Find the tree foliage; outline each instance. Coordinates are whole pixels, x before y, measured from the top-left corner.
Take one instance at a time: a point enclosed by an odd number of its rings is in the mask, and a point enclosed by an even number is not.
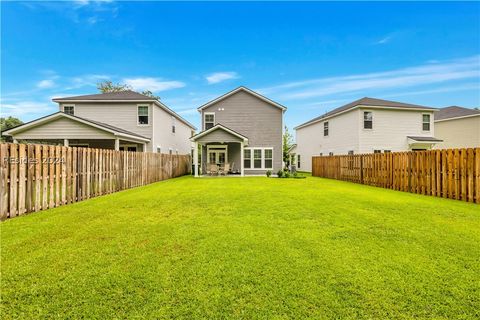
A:
[[[108,80],[97,83],[97,89],[102,93],[118,92],[127,91],[133,91],[133,89],[129,84],[114,83],[111,81]],[[141,92],[138,93],[148,96],[157,100],[160,100],[160,97],[152,93],[153,92],[149,90],[145,90]]]
[[[22,124],[24,123],[19,119],[15,117],[10,116],[8,117],[1,117],[0,120],[0,132],[2,132],[9,129]],[[7,140],[6,137],[0,136],[0,141],[4,141]]]
[[[293,144],[293,136],[289,131],[287,126],[285,126],[285,128],[282,139],[283,139],[283,161],[287,167],[289,164],[289,157],[288,152],[291,147]]]

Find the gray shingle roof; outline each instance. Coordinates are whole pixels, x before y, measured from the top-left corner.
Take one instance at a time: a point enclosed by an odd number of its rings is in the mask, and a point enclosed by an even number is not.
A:
[[[435,112],[435,118],[434,116],[435,121],[439,120],[443,120],[453,118],[468,116],[475,115],[480,115],[480,111],[478,110],[471,109],[457,106],[449,106],[451,107],[446,107],[439,110]]]
[[[365,97],[342,106],[306,122],[297,126],[296,128],[312,123],[324,118],[337,114],[341,112],[346,111],[360,105],[388,107],[395,108],[428,109],[435,110],[435,108],[418,105],[411,104],[392,101],[373,98]]]
[[[129,90],[124,91],[96,94],[85,95],[68,97],[58,98],[52,100],[56,102],[58,101],[79,100],[133,100],[131,101],[140,100],[149,100],[154,101],[157,99]]]

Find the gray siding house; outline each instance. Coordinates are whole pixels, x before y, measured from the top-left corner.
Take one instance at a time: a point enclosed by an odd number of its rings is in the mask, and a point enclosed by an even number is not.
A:
[[[191,154],[191,144],[189,140],[196,128],[158,100],[132,91],[124,91],[110,93],[87,95],[53,99],[58,105],[59,111],[55,113],[29,122],[2,132],[2,135],[10,136],[16,141],[50,143],[71,146],[110,149],[130,151],[144,151],[179,154]]]
[[[220,166],[229,163],[230,173],[246,174],[250,175],[263,174],[268,170],[275,172],[282,168],[282,143],[283,115],[287,108],[245,87],[239,87],[197,108],[201,115],[202,131],[190,139],[195,144],[194,153],[195,176],[208,172],[208,168],[213,164]]]

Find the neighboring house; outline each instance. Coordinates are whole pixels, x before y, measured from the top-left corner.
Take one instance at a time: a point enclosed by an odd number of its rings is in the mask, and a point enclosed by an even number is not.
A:
[[[434,128],[433,121],[435,108],[365,97],[335,109],[323,115],[313,119],[294,128],[296,132],[296,153],[301,161],[299,170],[306,171],[311,171],[311,162],[312,156],[386,152],[430,149],[441,140],[434,137]]]
[[[197,108],[201,115],[202,131],[190,139],[195,143],[194,153],[198,153],[198,146],[201,145],[200,161],[199,165],[198,155],[194,155],[195,175],[198,176],[200,167],[202,173],[207,172],[212,163],[221,166],[228,163],[235,173],[244,174],[263,174],[268,170],[275,172],[282,168],[282,141],[283,115],[287,108],[245,87],[239,87]]]
[[[438,148],[465,148],[480,147],[480,111],[478,110],[454,106],[443,108],[435,112],[435,135],[444,141]]]
[[[159,101],[153,98],[131,91],[87,95],[52,99],[59,104],[59,112],[37,119],[5,131],[2,135],[10,136],[17,141],[51,143],[75,146],[133,151],[143,151],[179,154],[191,154],[191,144],[189,139],[194,132],[195,127]]]

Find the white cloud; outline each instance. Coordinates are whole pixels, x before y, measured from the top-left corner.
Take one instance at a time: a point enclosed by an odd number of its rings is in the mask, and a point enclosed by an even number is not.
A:
[[[370,89],[380,90],[381,89],[395,89],[405,87],[415,87],[423,85],[428,85],[457,80],[476,79],[480,82],[480,56],[466,58],[433,64],[429,64],[382,72],[313,79],[306,80],[287,83],[259,90],[263,93],[281,92],[280,97],[284,99],[303,99],[314,98],[324,96],[350,93],[358,91],[363,92]]]
[[[376,44],[385,44],[389,42],[390,42],[390,41],[393,37],[392,35],[388,35],[384,37],[383,38],[376,42]]]
[[[69,80],[71,84],[64,88],[67,90],[75,89],[87,86],[91,86],[96,87],[97,83],[105,80],[109,80],[110,76],[109,75],[97,74],[86,74],[88,75],[83,75],[71,78]]]
[[[125,78],[122,82],[132,87],[135,91],[149,90],[153,92],[157,92],[169,90],[179,88],[185,87],[187,85],[183,82],[179,81],[164,81],[159,78],[146,77],[141,78]]]
[[[47,103],[31,101],[20,101],[22,102],[10,103],[1,103],[2,117],[7,116],[12,116],[17,117],[23,120],[23,121],[30,120],[30,118],[35,118],[35,117],[58,111],[56,106]],[[29,119],[25,119],[27,116]]]
[[[216,72],[205,77],[205,78],[209,84],[213,84],[225,81],[227,80],[239,78],[239,75],[235,72]]]
[[[37,83],[37,87],[43,89],[51,88],[55,86],[55,84],[54,80],[50,79],[46,79],[42,80]]]

